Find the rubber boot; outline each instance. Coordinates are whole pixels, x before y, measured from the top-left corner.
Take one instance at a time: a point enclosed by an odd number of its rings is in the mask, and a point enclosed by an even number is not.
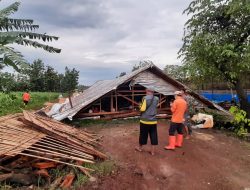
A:
[[[169,136],[169,145],[164,147],[166,150],[174,150],[175,149],[176,137],[174,136]]]
[[[183,134],[177,134],[176,143],[175,142],[175,147],[182,147],[183,139]]]

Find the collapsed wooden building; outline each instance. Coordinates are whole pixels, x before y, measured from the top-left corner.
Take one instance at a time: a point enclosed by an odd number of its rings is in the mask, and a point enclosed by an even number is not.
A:
[[[50,116],[57,120],[62,120],[66,118],[71,120],[75,118],[98,118],[109,119],[131,117],[139,115],[139,106],[143,96],[145,96],[145,89],[149,87],[155,91],[155,95],[159,97],[158,113],[163,115],[158,115],[158,117],[170,117],[171,114],[170,109],[170,102],[174,97],[174,92],[177,90],[186,90],[189,96],[196,100],[200,106],[202,106],[223,111],[221,107],[206,99],[193,91],[186,86],[165,74],[163,71],[153,64],[149,64],[131,73],[113,80],[107,80],[97,81],[95,84],[76,96],[71,98],[69,102],[63,105],[59,112],[53,114]]]
[[[107,159],[106,155],[98,150],[97,149],[101,144],[100,140],[101,136],[84,130],[81,130],[52,119],[38,115],[28,111],[24,111],[22,113],[0,117],[0,183],[6,183],[16,185],[36,185],[40,182],[37,182],[40,177],[44,177],[48,183],[45,183],[49,186],[53,184],[58,187],[60,183],[63,189],[70,187],[78,171],[89,177],[92,177],[90,172],[94,170],[89,167],[97,161]],[[53,175],[53,170],[67,170],[67,166],[70,171],[68,175],[63,178]],[[76,169],[72,173],[73,168],[78,168]]]

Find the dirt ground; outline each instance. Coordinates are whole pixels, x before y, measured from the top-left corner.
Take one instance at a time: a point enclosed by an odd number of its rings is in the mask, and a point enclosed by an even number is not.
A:
[[[90,182],[82,189],[119,190],[182,190],[250,190],[250,144],[228,136],[221,132],[213,129],[194,130],[192,138],[184,141],[184,146],[173,151],[164,150],[163,147],[168,143],[168,130],[169,124],[165,121],[160,121],[158,125],[158,130],[159,144],[156,148],[156,154],[153,156],[149,154],[150,145],[146,145],[144,152],[138,152],[133,149],[138,143],[139,128],[137,123],[122,124],[98,128],[99,127],[89,128],[104,136],[103,141],[103,149],[110,158],[115,161],[118,168],[116,172],[112,175],[100,178],[95,182]]]

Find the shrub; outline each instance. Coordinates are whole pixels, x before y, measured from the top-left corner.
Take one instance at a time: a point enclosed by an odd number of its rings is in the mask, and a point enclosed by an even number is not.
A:
[[[239,107],[233,106],[232,106],[229,111],[233,114],[234,118],[232,122],[231,121],[232,127],[232,128],[237,135],[237,136],[244,137],[245,137],[250,130],[250,119],[249,119],[246,117],[247,115],[245,111],[238,108]]]

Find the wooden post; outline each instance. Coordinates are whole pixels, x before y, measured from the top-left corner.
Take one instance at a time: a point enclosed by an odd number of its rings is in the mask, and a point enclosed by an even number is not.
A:
[[[113,92],[111,92],[111,106],[110,104],[111,108],[110,110],[112,113],[113,109]]]
[[[100,97],[100,113],[102,110],[102,99]]]
[[[133,100],[132,105],[132,110],[134,110],[134,86],[132,86],[132,102]]]
[[[117,113],[118,109],[118,105],[117,94],[115,90],[115,94],[116,104],[116,110],[115,110]]]
[[[69,92],[69,101],[71,108],[73,108],[72,99],[71,101],[71,96],[72,92]]]
[[[160,101],[158,102],[161,102],[162,97],[160,93]],[[160,104],[160,110],[162,106],[161,105],[163,104]]]

